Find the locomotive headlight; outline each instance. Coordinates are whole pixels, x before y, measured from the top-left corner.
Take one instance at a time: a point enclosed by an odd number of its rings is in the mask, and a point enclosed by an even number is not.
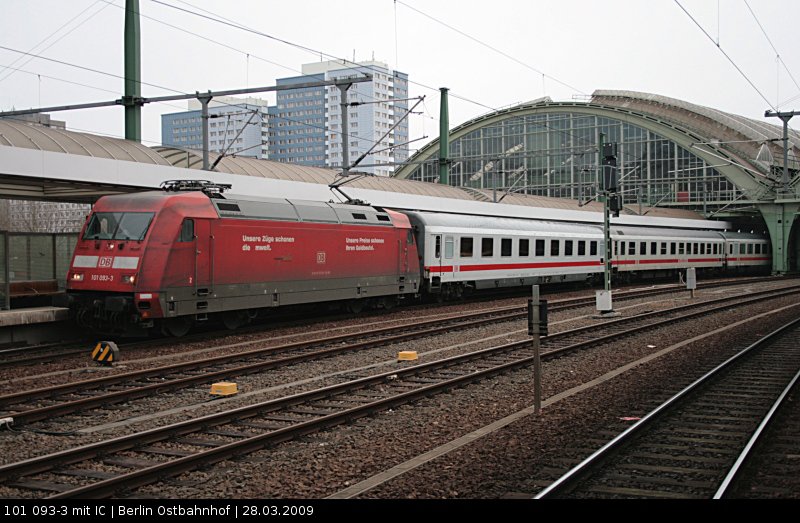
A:
[[[72,273],[70,280],[74,282],[80,282],[84,280],[84,274],[82,273]]]
[[[124,283],[133,285],[134,284],[136,279],[136,275],[123,275],[122,278],[122,282]]]

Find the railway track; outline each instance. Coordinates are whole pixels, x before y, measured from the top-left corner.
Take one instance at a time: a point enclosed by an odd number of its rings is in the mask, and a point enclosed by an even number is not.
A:
[[[539,494],[535,498],[702,498],[723,497],[735,482],[741,465],[771,418],[771,414],[796,381],[800,367],[800,345],[797,341],[800,330],[800,320],[795,320],[745,349],[687,387],[587,458]]]
[[[34,365],[58,361],[68,356],[84,355],[88,352],[85,346],[76,347],[76,342],[52,343],[39,345],[16,347],[0,350],[0,369]],[[626,300],[684,290],[684,286],[676,285],[664,285],[656,288],[625,291],[615,291],[614,296],[615,300]],[[759,282],[787,280],[783,277],[769,277],[767,278],[745,278],[717,280],[698,283],[698,289],[705,289]],[[584,298],[575,298],[553,301],[551,306],[557,306],[559,310],[568,307],[594,306],[596,299],[592,296]],[[153,340],[142,340],[117,343],[125,352],[154,347],[164,343],[163,338]],[[190,343],[194,341],[206,341],[210,339],[223,338],[230,335],[232,331],[226,330],[217,332],[205,332],[197,334],[191,334],[181,338],[181,343]],[[241,328],[235,331],[239,334],[261,333],[265,330],[265,325],[255,325],[249,327]],[[500,309],[509,311],[522,310],[518,307],[507,307]],[[275,327],[274,322],[269,328]]]
[[[0,478],[7,478],[4,486],[18,490],[20,496],[34,496],[43,492],[55,493],[52,497],[102,497],[125,494],[131,489],[202,466],[208,465],[349,421],[482,379],[532,364],[530,341],[511,343],[441,360],[359,378],[343,383],[106,441],[0,467]],[[564,353],[608,343],[616,337],[658,328],[664,324],[727,308],[724,303],[676,316],[668,319],[656,319],[654,314],[648,314],[651,320],[644,325],[642,316],[628,323],[627,329],[614,335],[597,336],[599,326],[592,327],[594,334],[574,333],[554,335],[543,339],[543,348],[547,348],[547,340],[578,336],[590,338],[544,352],[543,359],[556,357]],[[617,327],[624,321],[607,322]],[[766,295],[752,300],[770,299]]]
[[[0,416],[13,418],[15,427],[84,410],[133,400],[151,395],[251,374],[376,346],[381,346],[490,323],[516,320],[527,315],[524,307],[505,307],[500,309],[419,322],[413,325],[403,325],[376,329],[353,341],[350,334],[259,349],[184,363],[91,379],[0,396]],[[598,337],[598,325],[545,337],[549,346],[556,343],[569,345],[575,336]],[[605,322],[601,329],[618,330],[631,321],[648,322],[654,317],[667,314],[670,310]],[[551,307],[552,311],[586,305],[590,300],[579,298],[558,301]],[[727,303],[738,301],[740,297],[731,297],[698,304],[689,304],[688,308],[701,307],[708,303]],[[650,295],[661,290],[648,289],[643,291],[633,291],[626,294],[629,299]],[[748,295],[752,298],[768,295],[776,291],[764,291]]]

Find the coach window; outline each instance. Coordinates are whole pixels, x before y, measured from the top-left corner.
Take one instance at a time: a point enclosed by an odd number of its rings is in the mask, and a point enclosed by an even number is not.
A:
[[[578,241],[578,256],[585,256],[586,254],[586,242],[584,241]]]
[[[572,256],[573,254],[573,240],[565,240],[564,245],[565,243],[564,256]]]
[[[512,238],[501,238],[501,257],[508,257],[512,256]]]
[[[761,254],[761,245],[759,244],[755,244],[754,250],[754,254]]]
[[[667,255],[667,242],[661,242],[660,250],[660,254],[663,255]]]
[[[597,241],[591,241],[590,244],[590,255],[595,257],[598,253],[598,248]]]
[[[553,256],[558,256],[559,254],[559,240],[551,240],[551,244],[550,255]]]
[[[629,247],[628,254],[632,256],[635,256],[636,254],[636,244],[634,241],[630,241],[629,243]]]
[[[706,248],[705,250],[706,244],[700,244],[700,254],[702,255],[706,254]]]
[[[625,241],[621,241],[618,245],[618,255],[623,256],[621,255],[625,255],[626,249],[626,243]]]
[[[454,255],[454,238],[451,236],[445,236],[445,259],[452,259]]]
[[[747,254],[753,254],[753,244],[747,244]]]
[[[179,242],[189,242],[194,240],[194,219],[184,219],[181,229],[180,237]]]
[[[545,240],[541,239],[536,239],[535,242],[535,256],[540,257],[546,256],[545,255]]]
[[[529,255],[529,240],[527,239],[519,239],[519,256],[522,257],[528,257]]]
[[[654,255],[653,256],[657,255],[657,242],[651,242],[650,247],[650,255]]]
[[[493,242],[494,244],[493,238],[482,238],[482,249],[481,253],[482,257],[493,257]]]
[[[639,252],[640,256],[645,256],[647,253],[647,242],[640,242],[640,247]]]
[[[684,255],[685,253],[685,243],[683,242],[679,242],[678,245],[678,254],[680,255]]]
[[[460,240],[460,257],[465,258],[469,258],[473,256],[473,237],[462,237]]]
[[[670,253],[671,255],[675,255],[677,251],[676,250],[676,243],[674,242],[670,242]]]
[[[746,252],[746,247],[744,243],[740,243],[739,246],[739,254],[745,254]]]

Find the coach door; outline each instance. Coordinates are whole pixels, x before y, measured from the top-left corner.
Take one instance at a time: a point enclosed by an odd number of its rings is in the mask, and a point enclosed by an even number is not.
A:
[[[207,296],[211,291],[213,272],[213,254],[212,249],[213,245],[210,230],[210,224],[209,220],[199,219],[195,219],[195,292],[198,297]]]

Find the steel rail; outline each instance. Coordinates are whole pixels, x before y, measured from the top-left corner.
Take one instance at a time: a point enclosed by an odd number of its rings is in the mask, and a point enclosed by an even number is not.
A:
[[[371,385],[392,383],[399,379],[420,374],[427,370],[436,370],[519,349],[529,350],[531,344],[527,341],[507,344],[399,370],[395,370],[319,389],[184,422],[69,450],[0,467],[0,477],[11,478],[45,471],[89,458],[135,448],[145,444],[164,440],[176,435],[183,435],[210,427],[217,426],[287,407],[320,400],[350,390],[360,390]],[[274,442],[283,441],[364,415],[416,398],[509,370],[530,365],[534,357],[528,356],[478,371],[468,370],[461,376],[436,384],[423,386],[395,397],[383,398],[375,402],[298,425],[294,430],[290,427],[219,447],[201,456],[192,456],[134,472],[131,477],[137,486],[167,475],[172,475],[204,463],[211,463],[235,455],[239,455]],[[58,497],[106,495],[126,486],[125,479],[116,478],[85,487],[58,494]],[[593,339],[576,345],[583,347],[603,343],[603,339]],[[640,331],[642,327],[636,327],[617,336]],[[550,357],[566,349],[544,353]],[[689,317],[701,314],[696,312],[685,316]],[[678,320],[673,318],[662,321],[673,322]],[[703,311],[707,314],[714,311]]]
[[[621,447],[642,433],[669,412],[680,406],[687,397],[722,372],[751,354],[776,340],[785,332],[800,324],[800,317],[768,334],[720,364],[696,380],[686,387],[586,458],[546,488],[539,492],[533,499],[540,499],[551,498],[564,493],[577,484],[597,466]]]
[[[14,425],[23,425],[93,407],[112,404],[148,396],[154,393],[183,388],[195,385],[211,383],[215,380],[250,374],[372,346],[399,342],[444,331],[453,331],[454,325],[447,325],[425,330],[400,334],[301,354],[253,364],[248,364],[186,377],[146,384],[138,387],[91,396],[42,407],[18,411],[8,411],[5,415],[13,418]],[[124,374],[54,387],[52,389],[62,391],[85,390],[81,385],[91,383],[97,386],[124,383],[128,384],[136,378],[163,376],[167,370],[173,373],[209,367],[209,362],[239,360],[251,353],[241,353],[234,356],[225,356],[197,362]],[[601,326],[606,328],[663,315],[742,299],[741,295],[713,300],[606,321]],[[800,292],[800,286],[749,294],[745,303],[767,298]],[[597,333],[598,326],[591,325],[557,333],[541,338],[546,343],[587,332]],[[463,327],[471,327],[478,324],[498,321],[497,316],[470,322]],[[7,397],[13,397],[18,401],[28,401],[28,396],[23,392],[0,398],[0,405]],[[301,348],[307,348],[315,342],[300,342]],[[521,314],[514,313],[500,318],[513,319]],[[617,334],[610,334],[596,339],[611,339]],[[261,354],[270,349],[259,349],[256,353]],[[291,350],[274,346],[274,350]],[[346,339],[347,335],[334,337]],[[694,314],[706,314],[705,310]],[[43,389],[32,392],[40,394]]]

